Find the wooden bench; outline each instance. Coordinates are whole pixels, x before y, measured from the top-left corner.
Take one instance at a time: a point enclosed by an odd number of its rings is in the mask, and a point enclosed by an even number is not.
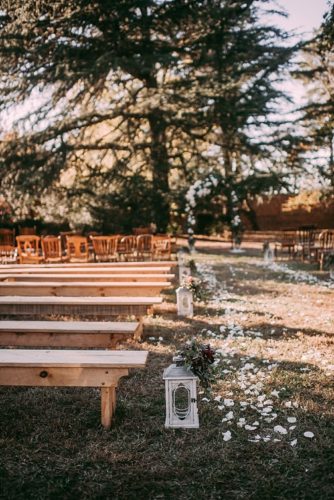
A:
[[[37,297],[23,297],[8,296],[4,297],[0,297],[0,314],[7,315],[33,315],[52,314],[90,316],[133,316],[140,318],[146,315],[154,306],[162,303],[162,298],[158,297]]]
[[[146,363],[148,351],[117,351],[95,350],[50,350],[18,349],[0,349],[0,385],[5,386],[69,387],[101,387],[101,423],[106,428],[110,428],[113,414],[116,404],[116,389],[120,378],[127,375],[130,368],[144,368]]]
[[[15,274],[0,274],[0,281],[10,281],[14,282],[23,281],[29,282],[50,281],[81,281],[79,282],[92,281],[119,282],[143,282],[147,281],[152,282],[165,282],[170,281],[175,278],[175,275],[167,273],[163,274],[125,274],[105,274],[93,273],[89,274],[85,273],[80,274],[48,273],[39,273],[37,272],[32,274],[21,273]]]
[[[77,267],[86,268],[104,268],[133,267],[137,267],[146,268],[159,266],[160,267],[172,267],[177,265],[177,261],[129,261],[125,262],[124,261],[120,262],[104,262],[96,263],[92,262],[76,263],[57,263],[41,264],[37,266],[38,269],[43,268],[73,268]],[[0,268],[9,267],[14,267],[27,268],[34,267],[29,264],[15,265],[13,264],[8,266],[6,265],[0,265]]]
[[[142,332],[142,324],[139,322],[114,322],[50,321],[0,321],[0,346],[48,347],[106,348],[111,349],[115,349],[118,343],[133,338],[140,339]]]
[[[25,274],[33,275],[38,274],[38,275],[51,274],[87,274],[112,275],[119,274],[123,275],[144,274],[170,274],[170,268],[166,267],[153,267],[149,268],[127,267],[120,267],[116,269],[109,268],[107,269],[102,268],[98,269],[92,268],[81,268],[77,267],[73,268],[66,267],[49,269],[42,268],[41,266],[29,267],[25,268],[18,264],[15,268],[9,267],[0,269],[0,275]]]
[[[0,282],[0,296],[35,296],[76,297],[135,297],[139,296],[150,297],[158,296],[164,288],[169,288],[172,284],[169,282],[103,282],[96,283],[92,282]]]

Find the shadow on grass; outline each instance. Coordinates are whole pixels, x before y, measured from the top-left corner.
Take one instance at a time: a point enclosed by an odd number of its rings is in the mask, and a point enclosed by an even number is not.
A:
[[[0,389],[1,452],[0,469],[1,497],[7,499],[44,498],[115,498],[119,499],[146,498],[206,499],[291,498],[329,498],[334,493],[330,435],[333,421],[324,411],[324,406],[331,403],[326,390],[320,395],[323,379],[316,379],[318,372],[308,374],[300,372],[301,363],[281,363],[266,381],[263,391],[269,394],[272,389],[285,386],[286,390],[277,405],[278,421],[282,422],[288,413],[283,404],[296,394],[300,404],[297,413],[300,430],[296,432],[300,442],[297,448],[291,448],[287,439],[277,443],[250,443],[247,431],[231,425],[232,440],[224,443],[222,432],[226,430],[221,422],[222,414],[216,402],[206,403],[199,401],[200,415],[200,426],[199,430],[164,429],[165,407],[162,371],[170,362],[170,357],[161,353],[150,353],[146,370],[138,370],[122,380],[118,392],[118,405],[112,428],[108,431],[100,427],[99,392],[94,389],[38,389],[10,388]],[[309,441],[302,437],[303,431],[311,429],[315,432],[315,440]],[[236,417],[239,410],[238,400],[245,397],[236,391],[233,395]],[[232,360],[237,369],[243,363],[239,356],[232,356]],[[259,366],[263,366],[263,359],[254,357],[250,361]],[[247,410],[238,416],[251,418]],[[229,391],[223,387],[223,394]]]
[[[249,336],[253,338],[255,337],[248,332],[253,329],[262,333],[262,338],[265,340],[269,339],[272,340],[281,340],[288,339],[305,336],[312,337],[326,337],[334,342],[334,333],[325,332],[321,330],[317,330],[306,328],[293,328],[283,325],[274,325],[271,323],[256,323],[248,326],[248,328],[245,332],[245,336]]]

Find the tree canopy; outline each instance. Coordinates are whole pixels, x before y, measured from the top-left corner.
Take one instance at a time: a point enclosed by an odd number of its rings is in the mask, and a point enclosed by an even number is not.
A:
[[[106,229],[129,226],[129,221],[156,222],[160,231],[165,231],[173,211],[182,212],[185,206],[184,196],[190,183],[216,168],[226,181],[224,195],[228,208],[236,186],[252,186],[251,194],[280,187],[278,180],[286,159],[285,153],[279,154],[282,123],[277,114],[277,104],[284,96],[278,86],[297,46],[290,43],[288,35],[263,19],[273,13],[270,0],[119,0],[60,0],[56,2],[28,0],[23,4],[18,0],[0,0],[1,58],[0,82],[1,92],[0,110],[10,110],[15,105],[27,106],[34,98],[37,105],[18,123],[14,132],[4,137],[1,146],[1,182],[7,193],[45,200],[53,200],[63,217],[84,207],[86,213]],[[247,199],[247,189],[240,189],[239,206]]]

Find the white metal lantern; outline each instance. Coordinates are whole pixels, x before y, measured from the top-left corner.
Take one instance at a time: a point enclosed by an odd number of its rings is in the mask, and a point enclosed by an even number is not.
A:
[[[197,377],[189,370],[184,366],[179,366],[173,364],[164,370],[163,377],[165,381],[166,414],[165,427],[172,428],[198,428],[199,424],[197,402]]]
[[[269,264],[273,263],[274,259],[274,253],[270,246],[265,250],[264,255],[264,262],[269,265]]]
[[[183,265],[179,265],[179,282],[181,286],[183,282],[187,277],[191,276],[191,272],[190,267],[187,267]]]
[[[191,291],[185,287],[181,286],[176,290],[177,302],[177,306],[178,316],[185,316],[192,317],[193,315],[193,295]]]

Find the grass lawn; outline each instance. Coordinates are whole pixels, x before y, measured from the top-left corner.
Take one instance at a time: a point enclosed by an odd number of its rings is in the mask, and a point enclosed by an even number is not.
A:
[[[288,263],[264,266],[258,256],[209,250],[194,254],[198,271],[207,282],[211,293],[209,302],[196,304],[194,318],[177,319],[173,292],[166,295],[166,304],[152,317],[146,318],[143,342],[127,344],[125,348],[150,350],[147,368],[133,373],[121,381],[118,396],[118,405],[111,431],[100,427],[100,397],[97,389],[0,388],[0,498],[11,499],[176,499],[334,499],[333,394],[334,289],[326,277],[304,266]],[[219,379],[209,394],[199,389],[200,429],[164,429],[165,413],[163,369],[170,364],[173,353],[192,336],[215,347],[217,352]]]

